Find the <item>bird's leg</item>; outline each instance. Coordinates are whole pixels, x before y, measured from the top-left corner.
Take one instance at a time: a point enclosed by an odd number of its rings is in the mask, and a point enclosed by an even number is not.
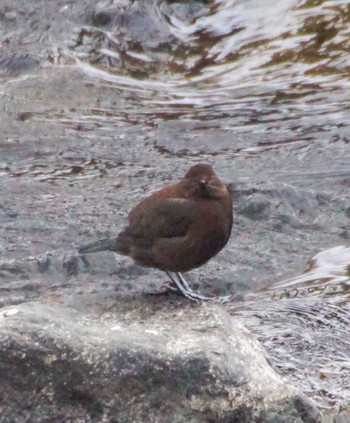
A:
[[[212,298],[204,296],[200,294],[193,291],[188,285],[184,278],[180,273],[176,272],[175,273],[176,279],[171,272],[166,271],[166,273],[173,283],[175,284],[182,295],[189,299],[197,302],[200,300],[204,301],[208,301],[212,300]]]
[[[175,278],[171,272],[166,271],[165,273],[167,274],[170,279],[175,285],[177,287],[178,291],[180,291],[182,295],[192,300],[196,300],[194,301],[198,300],[193,298],[192,299],[191,292],[187,291],[185,287],[182,285],[180,281]]]
[[[215,299],[215,297],[208,297],[201,294],[192,290],[189,286],[182,273],[178,272],[176,272],[175,275],[177,276],[178,280],[189,294],[194,298],[204,301],[211,301]]]
[[[181,272],[176,272],[175,274],[182,285],[188,292],[194,292],[189,286],[187,282],[183,276]]]

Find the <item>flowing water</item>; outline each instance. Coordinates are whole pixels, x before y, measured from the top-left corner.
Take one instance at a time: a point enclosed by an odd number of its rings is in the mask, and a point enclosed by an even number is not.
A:
[[[343,1],[304,1],[282,0],[278,2],[263,0],[258,2],[253,0],[236,1],[232,0],[206,4],[191,2],[193,10],[183,2],[158,2],[151,17],[156,16],[159,27],[157,33],[163,31],[164,44],[151,33],[145,42],[124,40],[122,30],[113,36],[120,36],[117,44],[108,28],[96,31],[84,42],[86,36],[81,29],[76,41],[72,40],[72,54],[84,71],[116,88],[133,91],[133,103],[129,104],[128,112],[142,113],[142,117],[155,123],[170,119],[201,120],[204,126],[215,120],[215,128],[219,134],[216,151],[229,150],[228,154],[257,154],[268,149],[294,148],[301,153],[325,143],[340,144],[339,150],[346,151],[342,144],[347,144],[349,67],[350,63],[348,58],[350,5]],[[336,164],[339,172],[343,171],[347,176],[349,169],[345,166],[348,155]],[[237,141],[224,144],[224,133],[230,133]],[[128,36],[137,38],[138,30],[127,25]],[[91,51],[91,37],[99,38],[97,51]],[[119,57],[109,60],[113,52]],[[143,72],[142,79],[138,76],[141,68]]]
[[[289,380],[297,384],[323,407],[328,408],[342,402],[349,403],[350,373],[349,353],[350,349],[349,333],[350,315],[350,247],[339,246],[319,253],[309,263],[304,273],[299,276],[277,283],[262,293],[252,294],[250,300],[233,310],[233,314],[242,317],[247,325],[257,334],[269,352],[274,367]]]

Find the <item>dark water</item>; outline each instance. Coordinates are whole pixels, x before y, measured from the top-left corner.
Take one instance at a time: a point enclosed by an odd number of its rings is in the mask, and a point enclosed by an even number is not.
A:
[[[151,33],[145,41],[129,42],[122,30],[113,31],[113,26],[102,27],[93,34],[104,38],[103,48],[98,49],[98,58],[91,53],[90,37],[84,50],[84,36],[80,35],[80,46],[73,45],[71,53],[85,72],[104,81],[112,87],[132,91],[137,113],[143,112],[142,117],[156,122],[171,119],[199,120],[210,128],[208,122],[215,121],[215,134],[219,134],[216,150],[230,149],[229,154],[257,154],[270,149],[292,149],[300,154],[323,143],[334,143],[339,145],[338,149],[346,151],[349,104],[347,94],[349,83],[348,43],[350,11],[348,2],[304,1],[282,0],[278,1],[239,1],[220,1],[213,5],[191,2],[192,8],[181,2],[158,2],[149,19],[153,23],[156,18],[165,39],[165,44],[155,42]],[[106,58],[115,51],[123,58],[104,66]],[[338,171],[342,170],[348,175],[346,164],[348,155],[336,163]],[[133,65],[145,72],[142,79],[134,77]],[[228,145],[222,139],[228,132],[237,139]],[[124,32],[135,37],[136,28],[126,25]],[[122,40],[116,46],[111,40],[113,34]]]
[[[350,401],[349,303],[350,175],[350,55],[350,5],[348,1],[247,0],[197,1],[86,2],[64,2],[5,2],[0,6],[1,36],[4,46],[0,62],[1,111],[0,122],[3,138],[0,142],[1,214],[2,277],[14,286],[15,273],[22,281],[32,277],[31,270],[17,271],[11,263],[42,255],[55,248],[69,248],[86,234],[106,234],[113,223],[118,228],[122,216],[141,196],[178,176],[193,162],[209,160],[227,181],[235,183],[236,226],[233,240],[220,258],[206,270],[197,271],[236,289],[243,286],[242,302],[232,304],[228,308],[257,334],[269,352],[273,366],[296,385],[301,387],[325,409]],[[313,256],[307,271],[298,276],[306,262]]]
[[[298,385],[322,406],[328,408],[341,402],[348,403],[350,383],[350,363],[349,359],[350,343],[349,337],[350,313],[350,247],[339,246],[319,253],[309,263],[304,273],[299,276],[277,283],[264,292],[251,295],[251,300],[233,309],[233,315],[242,317],[247,325],[257,334],[269,352],[274,367],[289,380]]]

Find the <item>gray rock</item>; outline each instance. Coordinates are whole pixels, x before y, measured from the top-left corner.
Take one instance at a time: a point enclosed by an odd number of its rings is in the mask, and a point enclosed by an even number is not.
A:
[[[264,219],[270,216],[269,202],[263,195],[259,194],[253,194],[246,199],[240,202],[237,208],[237,213],[244,215],[249,218],[253,220],[257,220]]]
[[[109,305],[109,309],[102,311],[100,306],[94,306],[90,298],[84,313],[66,305],[33,302],[4,308],[0,315],[0,370],[1,422],[46,422],[51,421],[145,423],[149,422],[196,423],[210,422],[221,423],[303,423],[320,423],[320,414],[309,399],[284,383],[268,364],[261,346],[242,325],[218,306],[206,305],[179,304],[152,296],[138,297],[139,301],[130,299]]]
[[[23,73],[27,73],[36,69],[37,69],[40,64],[39,60],[33,56],[25,53],[0,53],[0,76],[15,76]]]

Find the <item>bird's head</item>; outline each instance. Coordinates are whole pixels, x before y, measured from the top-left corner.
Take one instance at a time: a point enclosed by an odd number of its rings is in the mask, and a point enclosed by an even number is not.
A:
[[[217,176],[210,165],[206,164],[197,164],[189,169],[182,181],[183,181],[183,187],[186,197],[191,198],[219,199],[231,196],[230,195],[226,186]]]

